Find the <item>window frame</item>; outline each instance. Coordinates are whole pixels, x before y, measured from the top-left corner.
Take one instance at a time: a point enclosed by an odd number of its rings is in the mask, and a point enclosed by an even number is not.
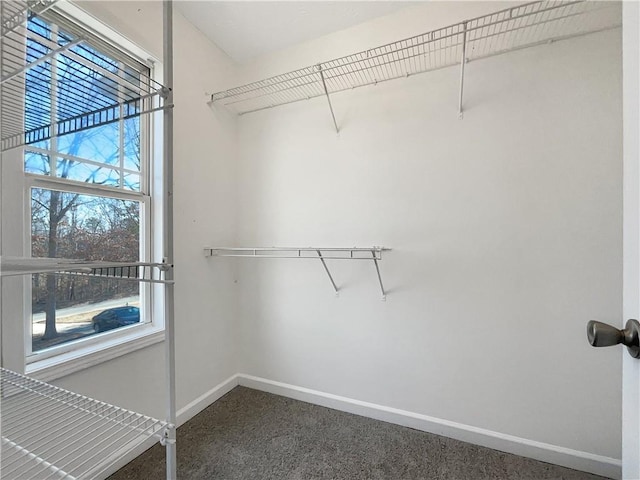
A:
[[[23,360],[26,372],[44,380],[51,380],[163,341],[164,337],[164,289],[162,285],[141,283],[140,305],[143,318],[139,325],[122,328],[51,347],[35,353],[31,352],[32,331],[31,298],[31,276],[24,278],[23,312],[24,340]],[[140,115],[141,153],[140,191],[97,185],[55,177],[22,172],[24,178],[23,197],[24,224],[21,233],[24,239],[24,252],[31,252],[31,188],[40,188],[90,194],[139,201],[141,205],[141,261],[151,261],[158,258],[162,251],[162,236],[159,227],[162,208],[161,188],[162,176],[162,112]],[[61,1],[53,10],[54,16],[63,18],[63,30],[69,25],[73,26],[72,33],[77,33],[79,29],[108,47],[103,53],[132,59],[149,70],[150,78],[162,84],[162,64],[149,53],[73,4]],[[51,162],[61,155],[54,150],[55,140],[51,140],[49,153]],[[17,149],[24,167],[25,151],[29,149],[28,145]],[[119,120],[120,128],[125,120]],[[37,148],[44,153],[47,149]]]
[[[148,262],[150,257],[151,241],[151,219],[149,214],[151,207],[151,196],[102,186],[87,187],[85,183],[76,181],[65,180],[34,174],[25,173],[24,191],[25,213],[24,225],[27,230],[25,234],[25,251],[31,251],[31,221],[32,217],[31,202],[31,192],[33,188],[113,198],[131,201],[140,202],[140,261]],[[140,282],[140,298],[141,320],[140,324],[119,328],[96,335],[91,335],[72,341],[53,346],[36,352],[32,352],[32,289],[31,276],[25,276],[24,294],[25,298],[25,326],[24,330],[25,350],[25,361],[27,365],[34,363],[69,352],[83,346],[95,345],[104,342],[106,337],[125,336],[133,333],[127,330],[142,329],[148,326],[153,326],[153,316],[151,310],[153,291],[150,285],[144,282]]]

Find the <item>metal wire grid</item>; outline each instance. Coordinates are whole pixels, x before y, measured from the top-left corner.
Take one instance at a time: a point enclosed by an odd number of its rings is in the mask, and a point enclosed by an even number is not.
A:
[[[365,51],[290,72],[213,94],[211,101],[225,106],[236,113],[243,114],[355,88],[431,71],[461,63],[464,44],[466,61],[488,57],[518,49],[621,26],[621,11],[619,2],[580,1],[544,1],[531,3],[497,12]]]
[[[2,95],[0,100],[2,107],[2,151],[48,139],[55,135],[64,135],[134,117],[164,108],[164,97],[167,91],[162,85],[139,71],[135,65],[109,59],[102,55],[85,39],[69,34],[50,21],[40,21],[36,15],[30,14],[30,22],[15,26],[2,36]],[[14,5],[13,1],[3,3]]]
[[[565,2],[551,1],[527,4],[518,7],[501,11],[466,22],[467,38],[467,47],[466,56],[468,61],[493,56],[510,51],[618,27],[621,25],[621,6],[620,2],[572,1]]]
[[[389,248],[375,246],[370,248],[330,248],[308,247],[212,247],[205,247],[205,256],[249,257],[270,258],[306,258],[318,260],[319,258],[335,260],[382,260],[382,252],[390,250]]]
[[[30,378],[5,369],[1,369],[1,395],[2,449],[0,471],[1,477],[25,480],[91,478],[125,451],[153,436],[162,439],[166,429],[170,427],[166,422],[104,403]]]
[[[55,4],[57,0],[31,0],[29,1],[19,0],[2,1],[1,24],[0,35],[3,37],[16,28],[26,22],[30,14],[39,14],[43,13]]]
[[[84,276],[89,276],[133,280],[141,282],[154,283],[163,283],[161,284],[173,283],[173,281],[165,280],[164,277],[165,272],[171,267],[166,264],[139,263],[131,265],[108,265],[96,267],[92,267],[89,273],[81,272],[77,273],[67,272],[62,273],[66,273]]]
[[[48,273],[100,277],[131,280],[153,283],[173,283],[165,279],[165,272],[172,266],[167,264],[137,262],[133,263],[113,262],[88,262],[84,261],[52,258],[39,258],[7,257],[0,257],[0,276],[13,276],[29,274]]]

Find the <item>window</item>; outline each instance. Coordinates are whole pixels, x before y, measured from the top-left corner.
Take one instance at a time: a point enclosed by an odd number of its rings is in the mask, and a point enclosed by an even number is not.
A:
[[[24,125],[28,133],[30,125],[55,124],[58,117],[72,118],[75,111],[112,111],[115,104],[120,114],[112,121],[101,121],[99,126],[88,124],[74,133],[63,134],[53,131],[38,141],[24,147],[24,166],[28,214],[27,225],[31,256],[126,262],[150,261],[153,244],[150,232],[152,187],[150,179],[151,119],[140,115],[128,104],[123,84],[139,87],[151,74],[149,67],[94,36],[53,13],[48,13],[55,22],[38,18],[29,19],[25,53],[29,61],[40,62],[26,73],[24,79]],[[27,287],[31,313],[25,322],[27,363],[100,343],[151,326],[152,286],[133,281],[66,275],[38,274],[32,276]],[[91,47],[87,43],[71,44],[79,33],[84,38],[91,36]],[[53,45],[69,47],[52,56],[50,52]]]

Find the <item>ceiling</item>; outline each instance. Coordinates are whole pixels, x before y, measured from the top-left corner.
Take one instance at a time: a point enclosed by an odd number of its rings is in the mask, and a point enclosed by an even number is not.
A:
[[[284,48],[334,32],[401,9],[408,6],[411,2],[397,1],[181,1],[175,3],[177,9],[204,34],[238,63],[244,63],[257,56]]]

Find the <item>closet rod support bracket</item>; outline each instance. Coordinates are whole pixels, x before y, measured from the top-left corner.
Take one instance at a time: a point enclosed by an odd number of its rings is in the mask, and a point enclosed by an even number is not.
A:
[[[330,98],[321,64],[318,64],[316,67],[319,73],[323,89],[327,99],[334,126],[337,134],[339,134],[339,130]]]
[[[321,262],[329,278],[333,288],[336,296],[339,296],[339,291],[331,274],[328,268],[320,250],[316,250],[316,251]]]
[[[459,92],[458,113],[458,118],[463,120],[463,98],[464,82],[465,64],[467,60],[466,56],[467,38],[467,22],[463,22],[462,39],[462,51],[460,63],[460,88]]]
[[[379,266],[378,261],[378,257],[376,257],[376,251],[372,249],[371,253],[373,258],[372,259],[374,263],[382,295],[381,299],[382,301],[386,301],[386,294],[382,280]]]

